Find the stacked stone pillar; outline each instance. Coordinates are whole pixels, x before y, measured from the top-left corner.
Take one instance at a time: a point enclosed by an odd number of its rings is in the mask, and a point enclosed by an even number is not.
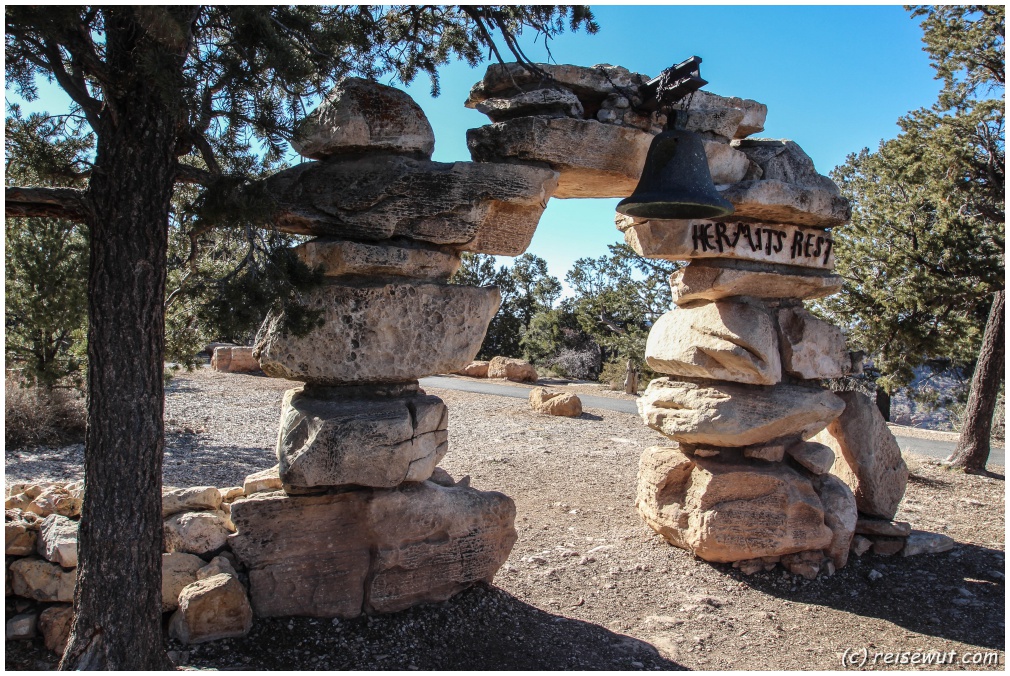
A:
[[[474,358],[501,300],[497,288],[447,284],[464,251],[506,254],[524,249],[556,184],[556,172],[535,166],[430,162],[435,138],[420,108],[402,91],[349,77],[308,118],[293,146],[311,160],[271,177],[260,186],[276,205],[271,219],[280,230],[315,236],[296,249],[301,261],[324,275],[323,283],[299,295],[295,309],[266,318],[253,353],[266,374],[304,383],[284,395],[277,446],[282,491],[256,494],[232,505],[232,518],[238,530],[231,547],[249,570],[251,600],[257,615],[355,616],[361,613],[392,612],[420,602],[442,600],[478,581],[490,581],[515,544],[514,504],[507,496],[458,484],[436,465],[448,451],[446,404],[418,388],[419,377],[457,371]]]

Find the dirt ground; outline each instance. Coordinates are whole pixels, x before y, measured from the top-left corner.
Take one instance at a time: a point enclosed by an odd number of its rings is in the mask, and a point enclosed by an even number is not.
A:
[[[427,605],[390,615],[343,620],[300,618],[257,619],[251,635],[194,646],[167,643],[177,663],[201,669],[377,669],[840,670],[846,657],[853,668],[912,668],[885,664],[887,652],[955,653],[956,663],[942,668],[1003,669],[1005,664],[1005,483],[1001,474],[984,478],[952,472],[925,458],[908,457],[911,476],[898,519],[910,521],[915,529],[946,533],[958,542],[952,552],[903,558],[863,555],[829,578],[807,581],[779,570],[747,576],[727,565],[706,563],[666,543],[643,524],[633,507],[639,454],[648,446],[667,443],[635,416],[590,408],[577,420],[533,414],[524,400],[430,389],[450,406],[450,452],[441,465],[456,478],[469,474],[474,488],[501,491],[516,501],[518,543],[491,586],[477,586],[444,603]],[[271,466],[281,395],[290,384],[256,376],[216,374],[206,370],[174,379],[168,394],[170,418],[165,484],[237,484],[249,472]],[[53,448],[7,459],[7,480],[27,472],[68,479],[78,470]],[[37,641],[5,644],[7,669],[52,669],[57,659]]]

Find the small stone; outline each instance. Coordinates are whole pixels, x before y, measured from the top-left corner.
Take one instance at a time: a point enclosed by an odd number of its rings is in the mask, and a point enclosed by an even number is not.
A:
[[[34,638],[37,634],[38,612],[26,612],[14,616],[6,621],[6,632],[5,636],[6,640],[28,640]]]
[[[835,460],[835,455],[831,448],[819,443],[811,442],[800,442],[789,447],[786,452],[802,466],[814,474],[823,475],[829,472]]]
[[[38,627],[44,638],[44,642],[47,649],[57,654],[62,654],[65,650],[71,631],[74,614],[72,604],[60,604],[51,606],[43,611],[39,618]]]
[[[782,556],[780,563],[784,567],[790,572],[810,580],[816,579],[821,569],[825,559],[823,552],[819,550],[812,550],[795,553]]]
[[[525,360],[497,356],[492,359],[489,364],[487,378],[504,378],[516,382],[526,382],[535,383],[538,379],[538,375],[535,367]]]
[[[76,579],[76,569],[66,570],[57,565],[38,558],[23,558],[15,561],[9,567],[12,590],[16,595],[41,602],[72,602]]]
[[[77,566],[78,560],[78,523],[55,513],[44,519],[40,529],[37,546],[38,553],[48,560],[65,568],[73,568]]]
[[[532,409],[537,412],[556,416],[573,417],[579,417],[583,411],[581,401],[575,393],[552,391],[542,387],[538,387],[531,390],[529,396],[529,402]]]
[[[871,569],[868,575],[868,579],[872,582],[876,582],[884,577],[882,573],[881,573],[875,569]]]
[[[163,490],[162,497],[162,507],[163,517],[168,517],[178,513],[186,511],[215,510],[219,508],[222,502],[222,495],[216,487],[210,486],[199,486],[188,488],[180,488]]]
[[[248,634],[252,627],[253,613],[244,588],[234,575],[220,573],[197,581],[184,588],[180,594],[178,608],[169,622],[169,635],[184,644],[191,644],[232,637],[239,637]]]
[[[706,458],[715,457],[720,455],[720,451],[717,449],[702,447],[696,447],[691,454],[699,457]],[[680,447],[686,452],[688,451],[684,446]]]
[[[864,516],[860,516],[855,525],[855,532],[864,535],[876,535],[896,537],[908,537],[911,532],[911,525],[907,522],[898,522]]]
[[[953,539],[946,535],[937,533],[932,533],[921,531],[912,531],[908,537],[903,552],[903,556],[911,556],[921,554],[932,554],[944,552],[953,549],[955,543]],[[1001,577],[996,579],[1002,579],[1002,574]]]
[[[788,440],[784,442],[773,442],[766,444],[743,447],[743,453],[744,457],[772,462],[779,462],[783,460],[785,454],[786,448],[795,444],[795,440]]]
[[[873,553],[878,555],[887,556],[891,556],[899,553],[903,548],[905,544],[905,538],[898,537],[876,536],[869,537],[873,543]]]
[[[178,598],[183,588],[197,580],[197,572],[208,564],[199,557],[194,555],[180,552],[162,553],[162,612],[174,611],[178,606]]]
[[[179,552],[202,555],[217,551],[225,545],[230,531],[227,525],[228,516],[218,511],[206,511],[202,512],[186,512],[174,515],[164,521],[165,552]]]
[[[244,495],[248,496],[259,492],[281,490],[283,485],[279,475],[279,464],[272,467],[249,475],[245,478],[243,488]]]
[[[858,535],[854,535],[850,547],[850,551],[857,556],[861,556],[871,548],[873,543],[866,537],[856,534]]]

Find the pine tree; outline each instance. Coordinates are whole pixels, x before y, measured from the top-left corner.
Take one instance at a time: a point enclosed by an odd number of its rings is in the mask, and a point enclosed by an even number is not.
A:
[[[164,442],[163,381],[167,257],[172,199],[178,184],[194,185],[206,198],[203,205],[229,203],[227,196],[248,180],[251,167],[276,166],[304,109],[331,88],[338,77],[351,73],[374,78],[391,72],[407,83],[420,72],[427,73],[437,94],[437,67],[456,57],[475,65],[486,50],[500,54],[491,34],[496,30],[516,59],[528,63],[514,38],[526,28],[550,37],[567,28],[597,30],[585,7],[459,6],[7,6],[6,11],[6,82],[28,100],[36,96],[35,77],[54,80],[74,102],[69,114],[85,123],[96,140],[92,167],[74,177],[86,187],[6,187],[6,216],[52,216],[84,222],[89,234],[88,305],[88,426],[84,467],[86,491],[79,531],[80,548],[74,622],[61,669],[159,669],[170,666],[162,643],[160,600],[162,524],[160,499]],[[44,140],[38,146],[42,158],[52,155]],[[246,223],[256,226],[253,209]]]

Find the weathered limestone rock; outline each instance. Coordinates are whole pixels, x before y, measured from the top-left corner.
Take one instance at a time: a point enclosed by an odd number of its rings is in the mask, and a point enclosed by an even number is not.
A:
[[[738,182],[745,179],[753,164],[747,156],[727,143],[723,143],[704,139],[703,143],[713,183],[718,184],[729,184]]]
[[[284,315],[269,315],[260,330],[255,352],[266,375],[326,385],[412,381],[423,376],[455,372],[470,362],[477,354],[488,326],[500,303],[500,293],[496,287],[475,287],[404,281],[355,285],[329,283],[302,294],[301,302],[310,309],[322,312],[323,325],[300,337],[284,331]]]
[[[877,535],[895,537],[908,537],[911,532],[911,525],[907,522],[897,522],[884,519],[878,519],[862,516],[856,520],[855,532],[864,535]]]
[[[581,400],[575,393],[552,391],[542,387],[538,387],[531,390],[529,396],[530,405],[533,410],[542,413],[556,416],[579,417],[583,412]]]
[[[621,67],[604,64],[588,67],[565,64],[535,64],[537,68],[548,75],[550,86],[574,92],[581,100],[598,102],[615,92],[627,90],[635,91],[650,78]],[[498,98],[512,97],[525,92],[538,90],[547,84],[536,74],[530,72],[518,63],[496,64],[489,65],[482,80],[474,85],[464,105],[470,108],[478,108],[477,104],[493,97]]]
[[[40,602],[61,602],[68,603],[73,601],[76,575],[76,569],[65,570],[57,564],[49,563],[41,558],[20,558],[9,566],[10,580],[14,594]]]
[[[708,110],[737,109],[743,112],[743,116],[737,127],[728,134],[723,134],[735,139],[741,139],[752,134],[763,131],[767,113],[767,106],[754,100],[720,96],[703,90],[694,93],[689,108],[691,115],[695,114],[696,110]],[[688,102],[683,101],[674,108],[683,109]]]
[[[26,510],[31,503],[33,498],[22,492],[18,492],[12,494],[5,499],[5,510],[10,510],[14,509],[21,510]]]
[[[43,520],[39,533],[37,545],[38,553],[51,562],[56,563],[65,568],[73,568],[77,566],[78,560],[78,523],[68,518],[54,513]]]
[[[183,589],[179,597],[179,606],[169,622],[169,635],[184,644],[195,644],[223,638],[244,636],[252,629],[253,613],[244,588],[236,576],[222,573],[192,583]]]
[[[579,119],[584,117],[584,108],[578,97],[570,91],[556,88],[545,88],[521,92],[509,98],[490,98],[477,102],[473,107],[490,118],[492,122],[498,122],[518,117],[534,115],[552,117],[569,117]]]
[[[474,361],[457,372],[460,375],[476,378],[487,378],[490,361]]]
[[[818,174],[810,157],[792,140],[761,139],[734,140],[732,146],[742,152],[762,170],[761,180],[774,180],[795,185],[819,188],[840,196],[840,191],[830,178]]]
[[[363,243],[333,238],[315,238],[296,247],[295,252],[305,265],[313,269],[320,267],[325,276],[332,277],[355,275],[392,275],[444,281],[457,271],[461,262],[458,254],[443,248],[428,246],[408,240],[395,240],[378,244]]]
[[[401,156],[380,155],[338,161],[308,162],[277,173],[255,187],[271,196],[277,205],[272,218],[277,228],[286,232],[362,240],[385,240],[398,237],[445,245],[462,250],[516,256],[526,249],[547,202],[557,186],[557,174],[550,169],[514,164],[456,162],[452,164],[417,160]]]
[[[780,264],[828,271],[834,268],[835,259],[831,235],[822,230],[791,225],[759,224],[740,222],[727,223],[695,220],[639,220],[619,214],[616,219],[618,229],[623,230],[626,243],[645,257],[670,260],[721,259],[734,259],[769,264]]]
[[[394,612],[422,602],[442,601],[478,581],[490,581],[507,557],[516,539],[514,503],[503,494],[423,482],[402,485],[396,489],[365,489],[335,494],[297,497],[277,493],[260,495],[233,503],[233,516],[239,532],[231,538],[231,549],[249,570],[251,602],[258,616],[354,617],[364,612]]]
[[[206,565],[200,568],[196,573],[196,580],[202,580],[220,574],[226,574],[236,576],[237,574],[230,560],[224,556],[216,556]]]
[[[807,479],[784,464],[739,460],[690,458],[675,448],[651,447],[643,453],[640,463],[636,506],[648,525],[672,544],[689,550],[707,561],[729,562],[824,548],[832,541],[832,532],[824,523],[824,513],[820,500]]]
[[[721,300],[687,308],[676,309],[661,316],[649,332],[645,353],[647,365],[655,371],[672,375],[712,379],[760,385],[773,385],[781,380],[781,367],[775,327],[770,314],[764,307],[742,302]]]
[[[248,346],[220,346],[215,348],[211,361],[211,369],[221,372],[240,373],[260,371],[260,365],[252,355],[253,348]]]
[[[244,486],[235,486],[219,489],[221,494],[223,503],[229,503],[245,495]]]
[[[784,568],[795,575],[799,575],[809,580],[815,579],[821,570],[825,559],[823,552],[820,550],[810,550],[786,555],[782,557],[780,563]]]
[[[736,133],[745,116],[745,111],[734,108],[701,108],[693,104],[684,118],[684,128],[690,131],[701,132],[708,132],[724,139],[728,142]]]
[[[861,556],[871,548],[873,543],[866,537],[857,534],[853,536],[852,543],[850,547],[850,551],[857,556]]]
[[[736,209],[731,218],[735,220],[749,220],[755,222],[771,222],[821,228],[829,228],[844,225],[851,217],[851,208],[847,199],[840,195],[836,187],[832,190],[827,188],[792,184],[777,180],[748,180],[732,184],[721,191],[721,196],[731,202]]]
[[[37,625],[40,614],[36,611],[28,611],[30,612],[21,613],[7,620],[5,628],[5,640],[28,640],[34,638],[37,634]]]
[[[439,398],[421,394],[402,398],[362,400],[357,398],[330,400],[316,398],[299,390],[289,390],[284,396],[277,447],[282,484],[297,489],[350,485],[391,488],[407,481],[422,481],[428,478],[448,450],[447,409]]]
[[[434,147],[434,136],[432,128],[422,110],[407,93],[385,85],[355,77],[345,77],[337,85],[301,124],[291,142],[294,149],[305,158],[322,159],[341,154],[371,150],[415,154],[430,158]]]
[[[838,478],[830,474],[823,474],[811,482],[823,505],[825,525],[832,531],[831,543],[824,547],[824,552],[831,560],[837,570],[846,565],[857,522],[857,513],[855,499],[849,487]]]
[[[174,611],[178,606],[179,595],[184,588],[197,580],[197,572],[207,565],[206,561],[195,555],[180,552],[162,553],[162,612]]]
[[[802,307],[786,307],[779,310],[778,315],[779,338],[782,350],[782,366],[787,373],[802,379],[816,379],[839,378],[852,372],[852,363],[843,333],[838,327],[817,318]]]
[[[44,518],[52,514],[57,514],[68,517],[76,517],[80,516],[82,501],[81,497],[62,486],[52,485],[43,489],[26,508],[26,511],[32,512]]]
[[[228,516],[219,511],[204,511],[202,512],[184,512],[168,518],[164,523],[164,548],[166,552],[180,552],[201,555],[213,552],[224,546],[230,533]]]
[[[42,611],[39,617],[38,628],[44,638],[44,642],[47,649],[58,654],[62,654],[66,647],[70,634],[73,618],[73,606],[68,604],[61,604],[51,606]]]
[[[214,510],[218,509],[222,502],[222,496],[219,490],[213,486],[199,486],[186,488],[167,488],[162,490],[162,500],[163,518],[185,511]]]
[[[282,490],[282,482],[279,476],[279,464],[269,468],[249,475],[245,478],[243,488],[244,495],[248,496],[258,492]]]
[[[631,194],[637,185],[654,134],[634,128],[607,124],[594,120],[579,120],[568,118],[523,117],[467,130],[467,145],[475,162],[515,161],[544,164],[560,174],[558,186],[552,195],[557,198],[599,197],[625,197]]]
[[[954,547],[955,541],[947,535],[936,533],[932,533],[921,531],[913,531],[907,538],[904,548],[902,551],[903,556],[910,556],[922,554],[930,554],[939,553],[951,550]]]
[[[800,442],[789,447],[786,452],[797,462],[815,475],[823,475],[829,472],[834,462],[834,453],[832,449],[822,444],[813,442]]]
[[[761,388],[725,383],[699,384],[675,381],[664,377],[652,381],[644,394],[638,401],[639,413],[648,426],[679,442],[685,443],[735,447],[762,444],[781,437],[796,435],[806,438],[821,430],[842,412],[844,403],[830,391],[780,384],[771,388]]]
[[[489,363],[487,375],[488,378],[504,378],[516,382],[526,382],[535,383],[538,379],[538,375],[534,366],[524,360],[500,356],[496,356]]]
[[[831,471],[848,484],[854,493],[859,511],[864,514],[885,519],[892,519],[903,496],[908,478],[908,470],[897,443],[876,406],[867,396],[856,392],[841,392],[836,394],[845,402],[844,412],[812,440],[829,446],[835,453],[836,459]]]
[[[829,296],[841,290],[842,282],[841,276],[813,272],[801,274],[795,267],[778,270],[743,269],[714,264],[703,260],[697,260],[671,274],[670,282],[674,302],[680,306],[703,300],[717,300],[729,297],[744,295],[762,298],[791,298],[805,300]]]
[[[796,443],[796,439],[789,439],[787,440],[775,440],[769,443],[742,447],[742,451],[745,458],[757,459],[769,462],[778,462],[782,461],[785,455],[786,449],[790,447]]]
[[[5,556],[25,556],[34,552],[36,547],[37,533],[37,526],[27,520],[20,509],[6,509],[5,514]],[[32,512],[30,517],[37,517]]]

